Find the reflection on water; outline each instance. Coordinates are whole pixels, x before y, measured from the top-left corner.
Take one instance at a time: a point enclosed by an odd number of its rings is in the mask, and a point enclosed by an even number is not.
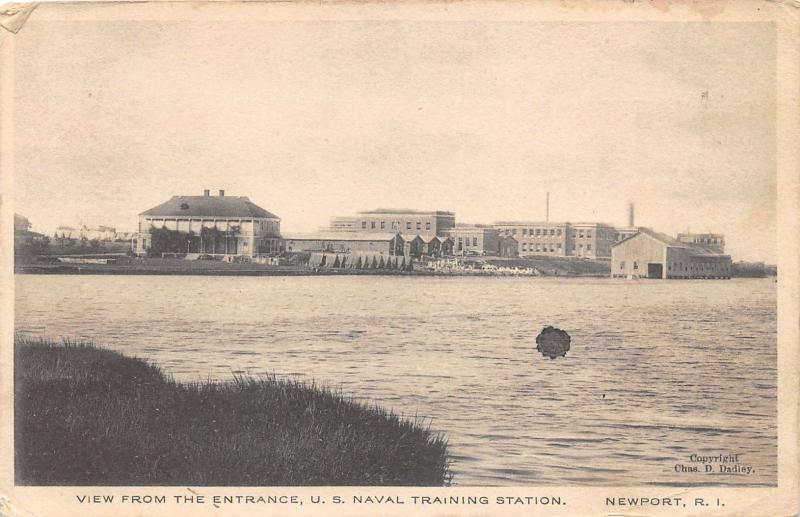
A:
[[[274,374],[324,383],[409,416],[423,416],[449,437],[456,485],[580,484],[617,485],[646,483],[755,485],[776,484],[776,289],[771,280],[692,281],[645,281],[520,278],[282,277],[16,276],[16,330],[56,337],[65,336],[90,338],[108,347],[152,360],[179,379],[230,378],[233,373]],[[676,472],[676,464],[690,464],[689,455],[740,454],[740,461],[756,469],[749,476]],[[567,330],[573,339],[568,356],[551,361],[536,352],[536,335],[548,324]]]

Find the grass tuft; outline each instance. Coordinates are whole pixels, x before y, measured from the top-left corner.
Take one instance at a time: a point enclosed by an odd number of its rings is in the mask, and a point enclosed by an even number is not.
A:
[[[451,478],[446,439],[418,419],[409,421],[376,406],[362,404],[327,388],[269,376],[262,378],[234,375],[231,381],[178,383],[150,363],[80,341],[66,340],[59,342],[15,336],[15,468],[17,485],[158,485],[243,486],[364,485],[435,486],[449,484]]]

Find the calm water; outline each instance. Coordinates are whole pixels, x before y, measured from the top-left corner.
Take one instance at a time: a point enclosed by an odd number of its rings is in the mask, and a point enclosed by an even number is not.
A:
[[[152,360],[180,379],[230,378],[232,372],[298,377],[337,387],[361,399],[370,400],[408,416],[425,416],[450,439],[455,485],[577,484],[774,484],[776,480],[776,285],[772,280],[690,281],[646,281],[519,278],[271,277],[16,276],[16,330],[44,335],[90,338],[109,347]],[[752,475],[678,474],[674,467],[695,455],[739,453],[741,462],[754,468]],[[536,353],[534,338],[547,323],[569,331],[573,347],[564,359],[549,360]]]

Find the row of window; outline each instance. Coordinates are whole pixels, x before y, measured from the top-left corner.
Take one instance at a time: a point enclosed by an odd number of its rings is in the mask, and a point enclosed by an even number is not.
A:
[[[467,246],[470,246],[470,238],[468,237],[462,239],[462,237],[458,237],[457,242],[459,249],[461,249],[462,243]],[[478,241],[477,237],[473,237],[472,240],[472,244],[473,248],[478,246]]]
[[[668,271],[728,271],[727,265],[718,263],[685,264],[681,262],[676,263],[668,263]],[[633,261],[633,270],[639,270],[639,261]],[[620,270],[624,270],[626,262],[624,261],[620,261]]]
[[[522,237],[529,236],[533,237],[538,236],[562,236],[562,229],[531,229],[523,228],[521,232]],[[590,230],[582,231],[584,230],[577,230],[573,235],[577,238],[592,238],[592,231]],[[509,230],[504,230],[503,233],[507,235],[517,235],[517,229],[513,229]]]
[[[562,229],[546,229],[536,228],[535,231],[532,227],[531,229],[523,228],[522,231],[522,236],[526,236],[528,235],[532,236],[549,235],[562,235]],[[511,229],[511,235],[516,235],[516,229]]]
[[[387,221],[361,221],[361,225],[362,229],[379,229],[383,230],[387,229]],[[418,221],[415,224],[408,220],[405,224],[405,230],[412,230],[415,225],[415,230],[422,230],[422,222]],[[393,230],[400,230],[402,227],[402,223],[398,221],[391,221],[390,224],[391,224],[390,228]],[[432,226],[431,222],[425,222],[425,230],[430,231]]]
[[[562,247],[561,243],[553,244],[547,244],[531,243],[529,246],[528,243],[522,243],[522,252],[552,252],[561,251]]]

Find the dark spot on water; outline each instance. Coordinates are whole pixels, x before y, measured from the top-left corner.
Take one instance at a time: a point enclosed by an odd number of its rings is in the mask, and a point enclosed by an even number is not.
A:
[[[564,357],[570,348],[571,338],[568,333],[563,330],[548,325],[544,327],[540,334],[536,337],[537,349],[542,355],[551,359],[558,357]]]

